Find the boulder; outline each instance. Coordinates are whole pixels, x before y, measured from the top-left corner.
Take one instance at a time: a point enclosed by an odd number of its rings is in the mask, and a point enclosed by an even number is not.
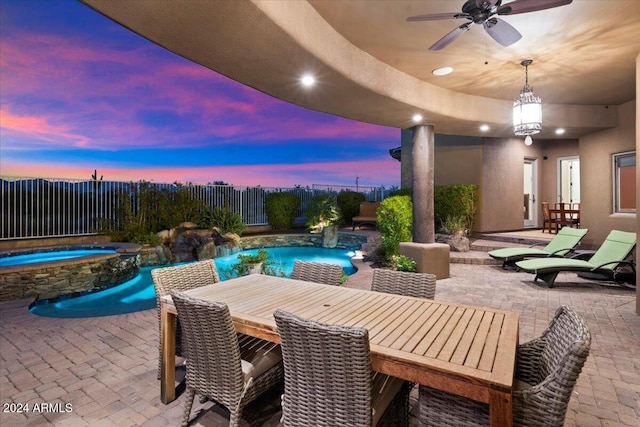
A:
[[[329,248],[336,248],[338,241],[338,226],[334,225],[328,226],[323,228],[322,233],[322,247]]]
[[[216,246],[212,238],[210,241],[206,241],[196,248],[197,259],[200,260],[212,259],[216,257]]]
[[[458,233],[454,235],[448,234],[437,234],[435,239],[437,243],[444,243],[450,245],[451,251],[458,252],[468,252],[470,249],[470,241],[463,233]]]

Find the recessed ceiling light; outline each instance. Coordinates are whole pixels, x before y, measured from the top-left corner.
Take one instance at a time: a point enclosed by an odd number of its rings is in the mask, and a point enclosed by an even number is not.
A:
[[[565,133],[565,129],[561,128],[559,128],[555,130],[555,132],[557,135],[561,135]]]
[[[452,67],[442,67],[440,68],[434,69],[432,72],[433,75],[438,76],[443,76],[452,73],[453,69]]]
[[[300,80],[303,86],[308,88],[313,86],[315,84],[316,80],[314,76],[310,74],[304,74],[301,78]]]
[[[418,122],[422,121],[423,117],[423,116],[419,114],[415,114],[412,119],[413,119],[413,121],[417,123]]]
[[[490,129],[488,125],[484,124],[480,126],[480,130],[483,132],[485,132],[489,130]]]

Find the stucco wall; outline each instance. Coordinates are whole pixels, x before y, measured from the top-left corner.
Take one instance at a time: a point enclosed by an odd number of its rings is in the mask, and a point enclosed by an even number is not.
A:
[[[483,153],[482,157],[483,165],[480,193],[479,213],[475,230],[485,232],[515,230],[523,229],[524,220],[523,213],[523,166],[525,158],[541,159],[540,144],[535,143],[531,146],[527,147],[521,138],[485,138],[483,142]]]
[[[545,163],[542,161],[544,142],[536,140],[532,146],[525,146],[522,138],[481,138],[448,137],[448,139],[436,139],[435,156],[435,185],[464,184],[475,184],[479,186],[478,214],[474,226],[474,231],[479,232],[518,230],[523,228],[523,164],[525,158],[537,160],[538,176],[538,194],[536,194],[536,203],[541,200],[544,187],[543,182]],[[564,151],[553,148],[555,162],[556,152],[560,153]],[[542,224],[541,211],[538,224]],[[574,144],[577,150],[577,140]]]
[[[599,132],[580,138],[579,145],[580,152],[581,198],[581,226],[590,230],[583,241],[585,246],[598,247],[606,237],[610,230],[615,229],[623,231],[636,231],[636,214],[613,214],[613,181],[612,154],[636,150],[635,109],[637,103],[633,101],[619,106],[619,126],[609,130]]]

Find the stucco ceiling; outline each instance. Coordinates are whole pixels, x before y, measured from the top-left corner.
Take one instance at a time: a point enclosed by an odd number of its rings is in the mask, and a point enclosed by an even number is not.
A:
[[[357,120],[401,128],[413,126],[413,113],[423,114],[425,123],[434,125],[438,134],[481,135],[478,124],[489,123],[491,136],[511,136],[511,105],[524,83],[523,59],[534,59],[529,71],[529,83],[543,102],[544,128],[539,137],[554,138],[553,130],[557,127],[567,128],[565,137],[577,137],[616,125],[617,119],[616,106],[635,99],[636,77],[635,62],[640,50],[640,0],[575,0],[568,6],[502,18],[520,31],[522,39],[510,47],[499,46],[478,24],[442,51],[430,52],[429,46],[461,22],[457,20],[421,22],[406,22],[406,17],[421,14],[459,11],[464,1],[343,0],[275,1],[147,1],[115,2],[107,0],[80,0],[91,7],[154,42],[178,54],[275,97],[309,108]],[[317,75],[318,83],[311,91],[302,89],[297,79],[305,71]],[[454,67],[454,73],[441,77],[432,76],[431,70],[444,66]]]
[[[382,61],[404,72],[437,86],[472,95],[509,100],[513,100],[524,83],[524,70],[520,63],[524,59],[534,59],[529,69],[529,79],[535,93],[545,102],[554,104],[617,105],[635,99],[635,58],[640,52],[640,1],[603,0],[574,0],[572,4],[547,10],[500,17],[522,33],[522,39],[508,47],[501,46],[490,37],[480,25],[475,25],[450,45],[441,51],[429,51],[428,47],[465,20],[447,20],[423,22],[405,22],[408,16],[445,12],[459,13],[464,1],[427,1],[351,0],[347,1],[312,0],[308,1],[332,27],[356,46]],[[453,67],[454,73],[441,77],[432,76],[431,70],[445,66]]]

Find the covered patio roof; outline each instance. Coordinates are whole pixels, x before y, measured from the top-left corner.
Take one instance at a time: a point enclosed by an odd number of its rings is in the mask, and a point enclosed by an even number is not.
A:
[[[463,2],[369,1],[330,2],[321,0],[297,1],[116,2],[101,0],[81,0],[89,6],[142,36],[177,54],[275,97],[308,108],[360,121],[400,128],[414,127],[413,114],[421,114],[424,119],[420,124],[433,124],[437,133],[461,135],[505,137],[513,135],[511,120],[512,103],[524,82],[524,71],[519,62],[527,57],[534,60],[530,73],[530,82],[544,103],[544,125],[540,138],[555,138],[554,130],[559,127],[567,129],[562,138],[574,138],[617,125],[617,105],[635,99],[635,57],[640,50],[640,29],[636,24],[640,3],[632,1],[579,1],[554,9],[504,17],[523,34],[523,39],[509,47],[502,47],[486,35],[479,25],[442,51],[430,52],[428,46],[459,23],[453,20],[415,23],[405,22],[409,15],[458,11]],[[303,73],[314,73],[319,83],[311,90],[304,90],[298,80]],[[442,66],[453,66],[454,74],[439,78],[432,75],[431,70]],[[490,132],[481,134],[480,124],[489,124]]]

